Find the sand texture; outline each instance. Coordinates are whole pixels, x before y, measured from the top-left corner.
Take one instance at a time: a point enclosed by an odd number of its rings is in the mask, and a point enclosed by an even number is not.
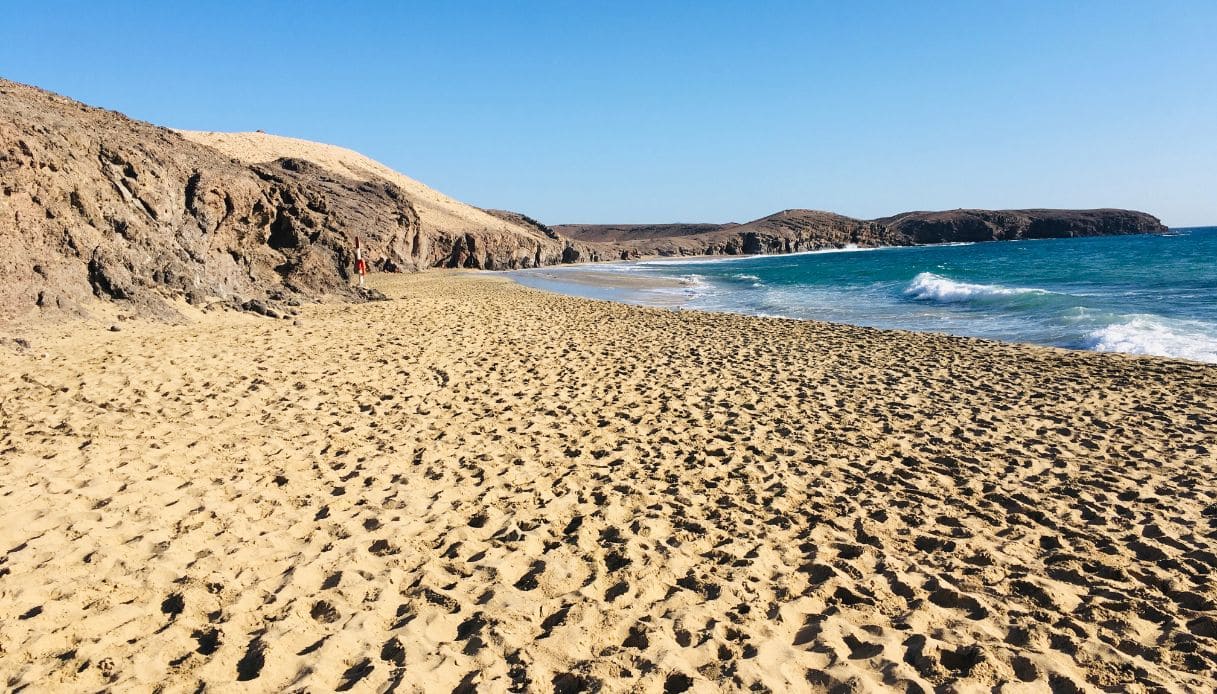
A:
[[[511,223],[446,195],[355,151],[333,145],[257,132],[232,133],[193,131],[176,131],[188,140],[215,148],[225,155],[249,164],[263,163],[286,157],[306,160],[342,176],[360,180],[387,180],[405,191],[425,227],[444,231],[497,230],[531,234],[536,233],[529,228]]]
[[[217,312],[177,327],[125,320],[119,333],[88,324],[26,330],[29,348],[0,348],[0,682],[24,691],[594,691],[1213,691],[1217,678],[1217,367],[791,321],[637,308],[540,293],[480,273],[427,273],[376,280],[393,302],[304,307],[299,322]]]

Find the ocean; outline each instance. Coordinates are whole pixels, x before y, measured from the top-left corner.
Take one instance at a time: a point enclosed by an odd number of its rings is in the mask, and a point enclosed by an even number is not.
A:
[[[511,273],[521,284],[575,295],[640,304],[836,322],[863,326],[955,334],[1076,349],[1155,355],[1217,363],[1217,227],[1174,229],[1169,234],[1018,241],[871,249],[851,248],[784,255],[652,260],[530,270]]]

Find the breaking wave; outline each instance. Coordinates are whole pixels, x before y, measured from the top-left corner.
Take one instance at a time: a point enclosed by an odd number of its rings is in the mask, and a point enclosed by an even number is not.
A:
[[[1143,314],[1133,316],[1124,322],[1112,324],[1095,330],[1088,336],[1086,348],[1099,351],[1181,358],[1217,364],[1217,324],[1200,321],[1167,320],[1153,315]]]
[[[1029,295],[1047,295],[1053,293],[1042,289],[1007,287],[999,285],[976,284],[957,281],[934,273],[922,272],[911,281],[905,290],[905,294],[917,300],[930,301],[941,303],[958,303],[1002,297]]]

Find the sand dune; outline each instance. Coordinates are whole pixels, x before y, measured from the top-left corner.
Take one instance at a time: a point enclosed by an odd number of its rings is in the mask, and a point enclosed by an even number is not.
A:
[[[11,689],[211,691],[1077,691],[1212,691],[1217,660],[1217,419],[1217,368],[1180,362],[1064,351],[810,323],[647,309],[544,294],[481,275],[430,273],[379,279],[391,302],[304,307],[299,323],[214,313],[179,327],[124,321],[118,334],[87,326],[26,331],[29,348],[0,348],[0,674]]]
[[[255,132],[233,133],[193,131],[176,131],[186,139],[215,148],[224,154],[248,164],[267,162],[286,157],[304,159],[343,176],[361,180],[377,178],[389,181],[404,190],[414,205],[425,228],[461,232],[473,229],[510,231],[536,236],[535,230],[511,223],[447,196],[358,152],[332,145],[287,137]]]

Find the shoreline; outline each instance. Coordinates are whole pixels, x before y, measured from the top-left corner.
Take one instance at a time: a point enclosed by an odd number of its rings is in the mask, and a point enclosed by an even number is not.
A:
[[[1043,239],[1063,244],[1036,251],[1017,243],[991,252],[972,243],[830,249],[779,255],[717,256],[654,259],[507,271],[507,276],[525,286],[566,295],[644,305],[755,316],[819,320],[867,327],[964,336],[1090,352],[1123,353],[1217,364],[1217,314],[1184,290],[1157,289],[1157,301],[1149,302],[1153,290],[1128,300],[1130,282],[1143,281],[1135,272],[1117,266],[1079,284],[1067,271],[1074,255],[1113,253],[1110,242],[1099,239]],[[1032,255],[1041,256],[1032,266],[1046,269],[1035,272],[993,272],[995,262],[1024,262]],[[1187,248],[1195,257],[1211,237],[1199,233]],[[1204,285],[1200,277],[1179,286]],[[873,255],[869,251],[888,251],[896,255]],[[1154,252],[1171,252],[1157,245]]]
[[[777,315],[761,315],[727,309],[687,308],[688,298],[679,296],[679,291],[688,285],[660,280],[668,278],[628,277],[616,282],[617,274],[563,268],[563,273],[577,276],[569,279],[546,278],[544,271],[535,273],[545,279],[538,282],[522,282],[516,277],[521,271],[478,271],[490,276],[500,276],[522,288],[569,298],[664,310],[687,311],[708,314],[760,319],[811,323],[885,333],[942,337],[1070,354],[1098,355],[1108,357],[1146,359],[1213,367],[1217,364],[1183,357],[1068,347],[1030,342],[965,335],[943,331],[919,330],[889,327],[876,327],[838,321]],[[569,283],[584,287],[590,287],[599,291],[576,293],[562,290]],[[653,293],[644,295],[648,291],[669,293],[662,296]]]
[[[0,350],[1,507],[0,670],[12,687],[217,689],[456,688],[561,687],[822,690],[1151,687],[1196,691],[1211,686],[1217,596],[1206,571],[1217,544],[1206,529],[1217,490],[1217,366],[825,323],[640,307],[548,293],[479,271],[372,277],[391,301],[303,306],[299,323],[228,313],[205,314],[182,326],[127,320],[118,334],[84,326],[42,333],[29,351]]]
[[[932,248],[994,243],[999,244],[1046,241],[1057,241],[1067,238],[1110,238],[1110,236],[1098,235],[1094,236],[1022,238],[1014,239],[988,239],[973,241],[954,241],[918,244],[861,246],[850,244],[838,247],[826,247],[813,250],[777,253],[686,255],[675,254],[667,255],[659,254],[641,255],[635,258],[585,261],[567,264],[561,264],[525,269],[530,270],[588,265],[597,266],[628,263],[669,261],[676,262],[725,262],[761,258],[788,257],[829,253],[919,248]],[[1137,234],[1125,234],[1116,236],[1174,236],[1181,232],[1199,229],[1210,229],[1216,226],[1199,225],[1183,227],[1168,227],[1167,232],[1156,232],[1148,231]],[[502,272],[518,272],[523,270],[506,270]],[[597,243],[616,243],[614,242],[593,242]]]

